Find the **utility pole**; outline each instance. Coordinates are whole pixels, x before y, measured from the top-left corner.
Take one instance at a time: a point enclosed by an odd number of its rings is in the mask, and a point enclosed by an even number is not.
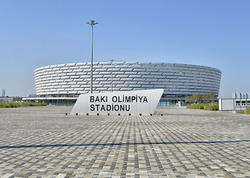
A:
[[[90,89],[91,93],[93,93],[93,29],[94,25],[98,24],[98,22],[96,22],[93,20],[92,20],[89,22],[86,23],[89,24],[91,27],[91,77],[90,75],[91,80],[91,84]]]

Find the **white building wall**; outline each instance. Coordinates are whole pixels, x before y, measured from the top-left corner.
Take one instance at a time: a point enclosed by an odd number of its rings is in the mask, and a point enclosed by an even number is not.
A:
[[[212,91],[218,97],[221,77],[221,72],[214,68],[202,66],[184,64],[162,63],[149,63],[127,62],[100,62],[94,63],[93,82],[94,92],[111,91],[124,91],[144,89],[164,88],[164,94],[182,95],[205,94]],[[42,67],[35,70],[35,80],[36,94],[41,96],[42,95],[77,95],[90,92],[90,63],[72,63],[70,64],[64,64]]]

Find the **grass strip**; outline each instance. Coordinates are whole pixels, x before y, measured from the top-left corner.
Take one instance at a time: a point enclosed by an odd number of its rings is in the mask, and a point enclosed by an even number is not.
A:
[[[9,103],[0,103],[0,108],[12,108],[21,107],[36,106],[47,106],[47,104],[45,103],[37,103],[23,102],[18,103],[20,102],[11,102]]]
[[[217,102],[216,104],[215,102],[213,103],[207,103],[193,104],[188,105],[187,108],[192,109],[199,109],[204,110],[202,109],[206,110],[215,111],[219,110],[219,106]]]

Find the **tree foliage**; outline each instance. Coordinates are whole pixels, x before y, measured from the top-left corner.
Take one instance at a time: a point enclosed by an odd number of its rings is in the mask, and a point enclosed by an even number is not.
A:
[[[195,94],[191,96],[189,96],[186,98],[186,102],[189,103],[209,103],[214,102],[215,98],[214,93],[212,92],[202,95],[200,94]]]

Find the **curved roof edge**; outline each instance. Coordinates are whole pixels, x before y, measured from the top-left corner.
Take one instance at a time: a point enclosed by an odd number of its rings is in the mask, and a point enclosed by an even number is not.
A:
[[[200,65],[192,64],[177,63],[159,62],[140,62],[122,61],[107,61],[105,62],[94,62],[93,64],[125,64],[136,64],[149,65],[147,64],[156,65],[161,65],[159,66],[166,64],[175,66],[189,66],[205,68],[209,68],[213,70],[215,70],[221,73],[222,73],[221,70],[213,67]],[[58,64],[45,66],[37,68],[33,71],[35,72],[39,70],[44,69],[55,67],[71,66],[80,65],[90,65],[90,62],[81,62],[77,63],[72,63]]]

